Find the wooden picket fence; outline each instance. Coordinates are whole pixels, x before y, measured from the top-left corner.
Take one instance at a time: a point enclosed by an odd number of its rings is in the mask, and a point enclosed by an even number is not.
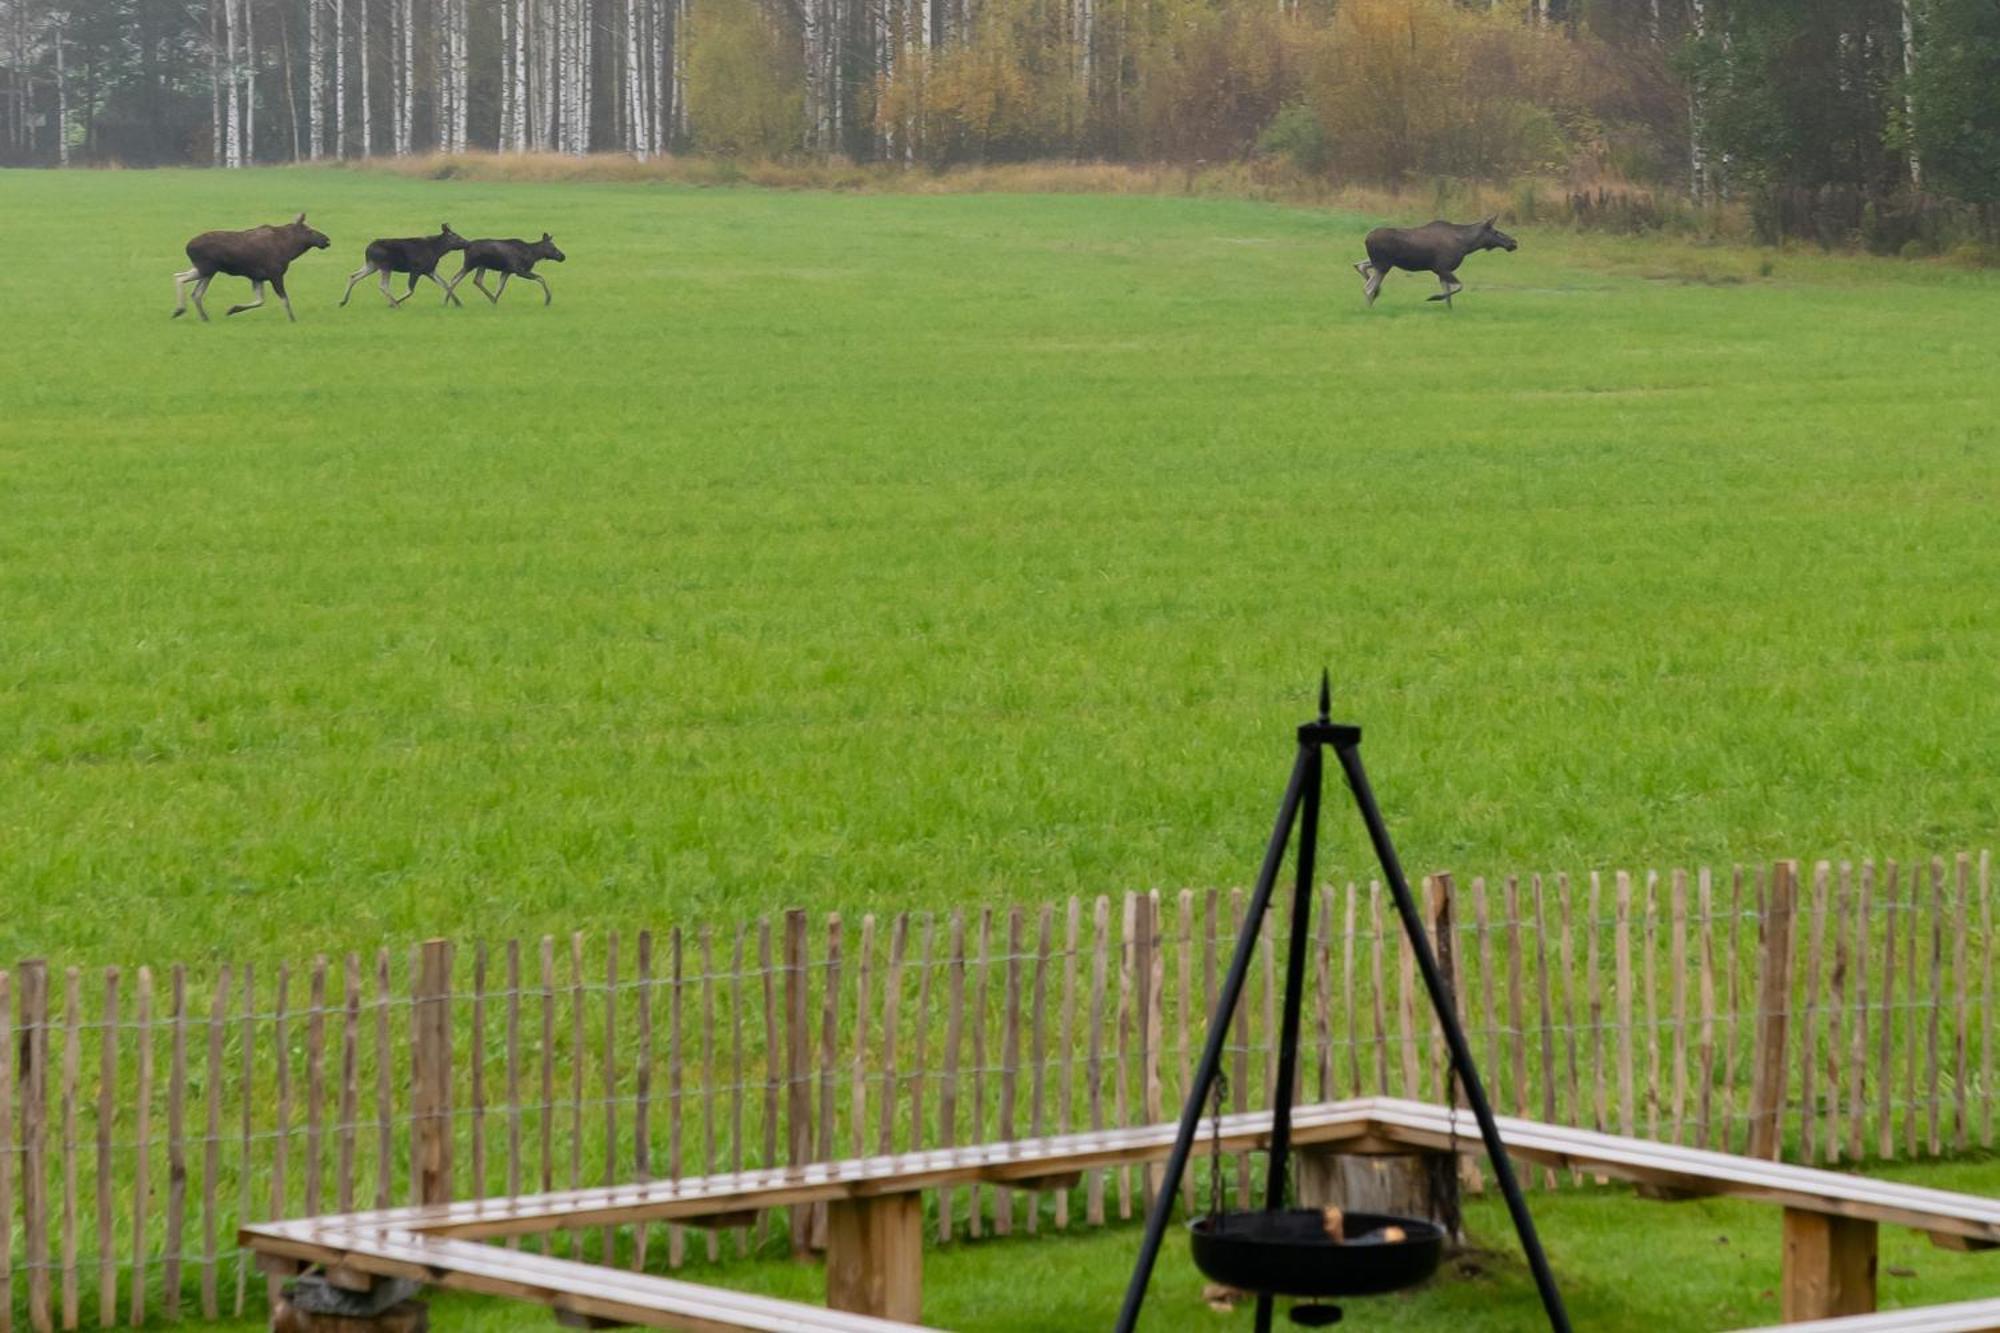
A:
[[[456,945],[289,963],[83,969],[29,960],[1,974],[0,1131],[0,1333],[244,1313],[267,1295],[233,1238],[238,1221],[700,1173],[1159,1121],[1175,1115],[1245,908],[1243,891],[1182,891],[880,917],[790,912],[741,924]],[[1994,1143],[1994,900],[1989,853],[1917,861],[1685,871],[1424,880],[1425,912],[1497,1107],[1552,1121],[1821,1164],[1936,1155]],[[1312,1100],[1378,1092],[1443,1101],[1448,1067],[1391,905],[1379,884],[1326,885],[1315,897],[1299,1096]],[[1027,1196],[975,1186],[944,1191],[931,1203],[938,1239],[1100,1224],[1143,1208],[1152,1181],[1138,1168],[1093,1172],[1076,1191]],[[721,1235],[661,1225],[530,1241],[597,1261],[668,1269],[774,1244],[812,1245],[815,1220],[804,1210]],[[1273,915],[1226,1053],[1225,1109],[1265,1104],[1272,1086],[1286,913]],[[1252,1162],[1223,1164],[1223,1188],[1248,1201]]]

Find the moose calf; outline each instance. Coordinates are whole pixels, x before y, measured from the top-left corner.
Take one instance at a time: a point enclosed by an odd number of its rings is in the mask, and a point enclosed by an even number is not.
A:
[[[373,241],[365,248],[365,265],[351,275],[340,305],[347,305],[354,285],[372,273],[380,273],[380,290],[393,309],[414,293],[419,277],[427,277],[446,291],[447,303],[458,303],[436,272],[436,266],[446,253],[467,248],[468,242],[454,232],[447,221],[441,224],[441,234],[432,237],[382,238]],[[408,274],[408,290],[403,298],[394,297],[391,290],[391,275],[399,272]]]
[[[1469,253],[1498,248],[1511,252],[1517,248],[1517,240],[1495,228],[1496,215],[1475,224],[1454,224],[1440,220],[1415,228],[1379,228],[1369,232],[1364,241],[1369,259],[1353,265],[1365,282],[1365,300],[1371,308],[1389,271],[1398,268],[1413,272],[1430,271],[1437,275],[1442,290],[1427,299],[1444,301],[1449,309],[1452,297],[1463,288],[1454,273]]]
[[[187,284],[193,283],[192,301],[203,322],[208,322],[202,298],[213,276],[218,272],[250,279],[254,300],[246,305],[232,306],[225,314],[230,315],[262,306],[265,282],[276,291],[291,322],[296,322],[284,285],[284,276],[291,262],[309,248],[327,249],[329,238],[307,225],[303,211],[290,224],[261,226],[241,231],[210,231],[189,240],[185,249],[194,267],[176,274],[177,305],[172,317],[184,315],[188,300]]]
[[[480,239],[466,245],[462,268],[446,288],[447,298],[454,299],[455,288],[469,274],[473,276],[474,285],[496,305],[510,278],[515,275],[538,283],[544,291],[545,307],[553,298],[545,280],[533,272],[534,264],[544,259],[562,263],[566,257],[554,244],[549,233],[544,232],[539,241],[531,243],[516,239]],[[484,271],[497,271],[501,274],[497,291],[488,291],[481,280]]]

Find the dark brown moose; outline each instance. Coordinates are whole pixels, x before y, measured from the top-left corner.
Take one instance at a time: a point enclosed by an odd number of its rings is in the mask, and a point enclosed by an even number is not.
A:
[[[544,291],[545,307],[553,298],[545,280],[533,272],[534,264],[543,259],[564,263],[566,256],[554,244],[549,233],[544,232],[539,241],[533,243],[517,239],[484,239],[473,241],[466,247],[462,267],[447,287],[447,299],[454,299],[455,289],[468,274],[472,275],[475,286],[496,305],[510,278],[516,276],[538,283]],[[496,271],[501,275],[497,291],[487,289],[480,279],[485,271]]]
[[[326,236],[308,225],[302,212],[290,224],[261,226],[241,231],[213,231],[200,234],[188,242],[185,250],[194,266],[175,275],[177,302],[173,317],[184,315],[189,297],[187,284],[193,283],[192,301],[203,322],[208,321],[202,298],[211,280],[218,272],[250,279],[254,301],[229,308],[227,316],[262,306],[264,285],[268,282],[283,303],[289,320],[296,322],[284,285],[284,276],[291,262],[310,248],[326,249],[330,242]]]
[[[1372,306],[1389,271],[1398,268],[1413,272],[1431,272],[1437,275],[1442,290],[1426,299],[1446,302],[1449,309],[1452,297],[1463,288],[1454,275],[1468,254],[1495,248],[1513,252],[1519,242],[1495,228],[1496,214],[1474,224],[1455,224],[1440,220],[1415,228],[1377,228],[1367,235],[1364,242],[1369,258],[1353,266],[1364,280],[1367,305]]]
[[[432,237],[382,238],[373,241],[366,247],[364,266],[351,275],[340,305],[345,306],[355,285],[372,273],[378,273],[380,290],[393,309],[412,296],[420,277],[428,277],[446,292],[447,303],[457,303],[436,272],[436,266],[448,252],[466,249],[469,243],[446,223],[441,223],[441,234]],[[408,289],[402,298],[395,297],[391,290],[391,275],[399,272],[408,274]]]

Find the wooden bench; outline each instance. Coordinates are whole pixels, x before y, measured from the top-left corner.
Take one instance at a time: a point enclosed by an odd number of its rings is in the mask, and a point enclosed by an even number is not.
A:
[[[325,1264],[299,1248],[316,1244],[330,1253],[360,1238],[391,1236],[406,1248],[420,1240],[458,1242],[467,1248],[424,1252],[480,1259],[497,1273],[529,1257],[470,1242],[556,1230],[652,1222],[734,1226],[768,1207],[827,1205],[827,1293],[832,1310],[915,1323],[921,1310],[922,1190],[974,1183],[1033,1190],[1068,1187],[1086,1170],[1164,1160],[1173,1145],[1176,1126],[1163,1124],[720,1175],[395,1209],[245,1228],[241,1243],[260,1253]],[[1876,1230],[1883,1221],[1912,1227],[1955,1249],[2000,1247],[2000,1201],[1502,1116],[1498,1126],[1511,1154],[1524,1161],[1630,1180],[1651,1198],[1670,1199],[1723,1195],[1774,1204],[1784,1209],[1783,1316],[1789,1322],[1871,1312],[1875,1302]],[[1395,1098],[1366,1098],[1297,1108],[1291,1138],[1299,1153],[1479,1153],[1482,1145],[1469,1113]],[[1269,1146],[1270,1112],[1223,1116],[1218,1132],[1225,1152],[1255,1151]],[[669,1328],[764,1327],[687,1322],[663,1308],[633,1309],[620,1318]],[[553,1273],[609,1271],[537,1257],[535,1265],[565,1264]],[[688,1283],[670,1283],[680,1300],[711,1289]]]
[[[1778,1326],[1774,1329],[1746,1330],[1742,1333],[1813,1333],[2000,1333],[2000,1299],[1986,1299],[1961,1303],[1844,1317]]]

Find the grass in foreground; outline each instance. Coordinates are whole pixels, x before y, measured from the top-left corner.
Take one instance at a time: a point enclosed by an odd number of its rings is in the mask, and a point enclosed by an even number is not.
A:
[[[649,186],[429,182],[333,171],[0,174],[9,223],[8,356],[0,397],[7,521],[0,529],[0,889],[11,903],[0,954],[125,962],[322,948],[761,912],[785,903],[874,908],[1240,880],[1250,872],[1321,663],[1332,665],[1341,714],[1368,725],[1370,764],[1409,863],[1477,871],[1813,854],[1904,854],[1989,840],[2000,815],[2000,713],[1990,707],[2000,611],[2000,281],[1926,266],[1781,257],[1526,233],[1519,254],[1477,256],[1453,314],[1400,274],[1368,312],[1349,268],[1368,220],[1240,202],[1129,197],[861,197]],[[444,221],[469,235],[555,235],[571,261],[500,307],[333,305],[366,240]],[[207,327],[165,318],[187,235],[288,216],[303,207],[336,244],[294,268],[295,327],[270,307]],[[1343,836],[1330,873],[1364,868]],[[218,315],[245,286],[217,281]]]

